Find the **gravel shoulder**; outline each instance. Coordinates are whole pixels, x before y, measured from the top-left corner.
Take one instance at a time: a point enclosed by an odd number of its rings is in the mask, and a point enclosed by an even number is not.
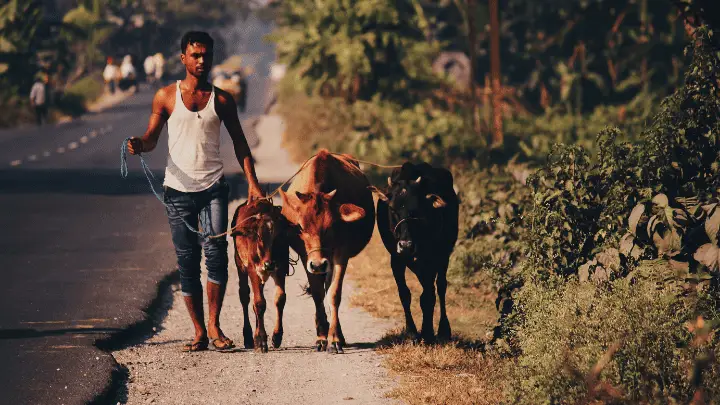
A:
[[[172,293],[167,295],[163,311],[159,319],[164,319],[156,334],[144,342],[113,353],[114,357],[129,372],[127,388],[120,403],[135,404],[159,403],[166,404],[289,404],[322,403],[392,404],[396,402],[385,397],[385,393],[394,387],[396,382],[382,365],[382,357],[374,351],[375,343],[396,323],[374,318],[362,309],[349,307],[350,296],[357,292],[346,279],[340,315],[348,346],[344,355],[332,355],[310,351],[315,340],[314,321],[314,306],[311,298],[302,292],[307,279],[301,264],[294,276],[287,278],[287,302],[284,314],[284,339],[281,348],[262,354],[240,348],[230,353],[208,351],[197,353],[182,353],[179,348],[193,336],[193,330],[178,287],[173,285]],[[261,182],[276,183],[289,177],[297,169],[280,145],[283,126],[278,116],[262,117],[256,128],[261,141],[254,153]],[[238,345],[242,347],[242,312],[238,292],[238,278],[230,248],[229,282],[221,317],[222,330]],[[273,325],[276,313],[273,303],[274,285],[270,279],[264,293],[268,303],[265,325]],[[241,201],[235,201],[230,208],[231,215]],[[348,272],[357,271],[351,259]],[[254,324],[254,315],[251,310],[250,319]]]

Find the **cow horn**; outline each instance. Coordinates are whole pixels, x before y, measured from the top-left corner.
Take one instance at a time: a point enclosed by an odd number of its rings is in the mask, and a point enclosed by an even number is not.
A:
[[[420,175],[415,181],[416,184],[419,184],[421,181],[422,177]]]
[[[392,181],[391,177],[388,177],[387,180],[388,186],[391,187],[392,187]]]
[[[326,194],[327,199],[331,199],[336,195],[337,189],[334,190]]]

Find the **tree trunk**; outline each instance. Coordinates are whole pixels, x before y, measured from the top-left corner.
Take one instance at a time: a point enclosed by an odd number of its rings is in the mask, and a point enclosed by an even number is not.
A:
[[[500,38],[499,15],[498,0],[489,0],[490,26],[490,48],[491,70],[492,101],[493,117],[493,124],[491,148],[496,148],[501,147],[503,143],[502,114],[501,104],[502,102],[501,85],[500,56]]]
[[[477,45],[477,28],[475,19],[476,15],[476,0],[466,0],[467,7],[466,16],[468,32],[468,55],[470,62],[470,81],[469,85],[471,94],[473,129],[480,137],[480,121],[478,99],[476,82],[477,66],[477,57],[476,53]]]

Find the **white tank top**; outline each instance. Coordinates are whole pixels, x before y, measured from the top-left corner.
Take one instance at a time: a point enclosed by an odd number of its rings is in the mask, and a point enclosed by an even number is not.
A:
[[[165,174],[164,185],[182,192],[196,192],[208,189],[223,176],[223,165],[220,156],[220,129],[221,121],[215,110],[215,92],[213,87],[210,98],[204,109],[196,112],[189,111],[183,102],[180,89],[180,81],[177,81],[175,106],[168,122],[168,138],[169,154]]]

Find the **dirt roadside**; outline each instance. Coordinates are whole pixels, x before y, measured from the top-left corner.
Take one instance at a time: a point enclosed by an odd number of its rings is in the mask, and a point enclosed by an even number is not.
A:
[[[314,307],[309,296],[303,295],[302,286],[307,280],[300,264],[296,274],[287,280],[287,303],[284,316],[284,340],[281,348],[262,355],[243,348],[229,354],[210,351],[195,353],[180,353],[180,346],[192,336],[192,328],[177,285],[165,306],[168,312],[157,334],[143,343],[113,353],[115,358],[129,373],[127,389],[118,401],[129,404],[203,404],[212,403],[235,404],[298,404],[311,403],[332,404],[345,403],[368,404],[389,404],[397,402],[384,397],[396,384],[382,365],[382,357],[373,350],[375,343],[396,323],[374,318],[361,309],[349,307],[350,297],[357,291],[346,281],[340,315],[349,346],[344,355],[332,355],[310,351],[315,340],[314,323]],[[283,126],[279,117],[271,115],[262,118],[255,129],[262,140],[254,153],[261,182],[276,183],[289,177],[298,168],[280,146]],[[238,344],[242,345],[242,311],[239,300],[236,268],[231,256],[229,285],[221,318],[224,332]],[[273,325],[276,310],[272,304],[274,285],[270,280],[265,289],[268,302],[267,325]],[[351,260],[349,272],[358,271]],[[229,207],[232,214],[239,201]]]

